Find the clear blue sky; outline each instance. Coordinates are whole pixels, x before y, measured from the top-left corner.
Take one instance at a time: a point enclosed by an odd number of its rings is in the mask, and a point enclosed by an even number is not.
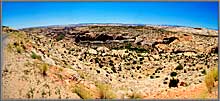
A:
[[[3,25],[10,26],[17,29],[21,28],[30,27],[51,25],[75,24],[80,23],[118,23],[141,24],[161,24],[178,25],[196,27],[203,27],[207,28],[218,29],[218,2],[2,2],[2,15]]]

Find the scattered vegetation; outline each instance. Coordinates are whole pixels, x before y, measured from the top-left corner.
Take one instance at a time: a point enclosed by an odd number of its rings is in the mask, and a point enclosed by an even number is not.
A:
[[[150,78],[153,79],[154,79],[154,76],[151,75]]]
[[[174,77],[178,74],[175,72],[171,72],[170,76],[173,77]]]
[[[175,69],[176,70],[182,70],[183,68],[183,67],[179,62],[178,65]]]
[[[209,92],[208,91],[204,91],[202,92],[197,96],[195,97],[198,98],[207,99],[208,97]]]
[[[40,71],[43,75],[44,76],[48,75],[47,74],[48,68],[49,70],[49,65],[45,63],[41,64],[39,67]]]
[[[12,32],[11,34],[7,34],[15,38],[24,38],[25,34],[20,32]]]
[[[200,72],[205,75],[207,74],[205,69],[202,69],[204,70]]]
[[[205,78],[205,83],[207,88],[210,93],[211,93],[212,90],[214,86],[214,82],[218,80],[218,68],[215,68],[213,69],[207,73],[206,77]]]
[[[116,96],[111,89],[112,89],[110,85],[102,83],[96,83],[96,85],[99,89],[100,97],[102,99],[112,99],[116,98]]]
[[[22,48],[18,46],[16,47],[17,53],[21,53],[22,52]]]
[[[73,92],[80,96],[82,99],[94,99],[95,98],[94,95],[91,90],[87,89],[84,85],[78,84],[75,86],[74,87]]]
[[[133,92],[132,95],[129,96],[131,100],[132,99],[143,99],[143,95],[142,94],[137,92]]]
[[[64,68],[74,69],[70,66],[72,65],[64,65]],[[62,69],[63,69],[63,68],[62,67]]]
[[[56,38],[57,42],[58,41],[62,40],[65,36],[64,34],[59,34]]]
[[[37,55],[36,53],[32,52],[31,57],[32,59],[36,59],[41,60],[41,56]]]
[[[172,78],[172,80],[171,78],[168,86],[170,87],[168,88],[174,87],[178,87],[179,79]]]
[[[13,45],[10,43],[8,43],[7,47],[7,51],[10,51],[11,52],[13,48]]]
[[[98,82],[100,83],[96,83],[96,87],[100,88],[99,89],[99,94],[101,99],[112,99],[116,98],[116,96],[111,89],[113,88],[110,86],[110,85],[102,83]]]
[[[78,70],[76,70],[78,74],[79,74],[82,79],[85,79],[87,76],[85,72]]]
[[[121,49],[128,49],[130,51],[135,51],[137,53],[148,53],[150,51],[143,48],[132,47],[131,43],[128,43],[126,46],[117,48],[111,48],[114,49],[118,50]]]
[[[30,88],[30,89],[27,94],[26,94],[28,98],[33,98],[34,94],[34,90],[36,90],[34,88]]]
[[[137,47],[133,48],[130,42],[129,45],[128,43],[126,47],[125,45],[125,48],[131,51],[136,51],[138,53],[145,53],[149,52],[149,51],[143,48],[135,48]]]
[[[22,52],[25,48],[23,44],[18,43],[20,42],[15,42],[12,44],[8,44],[7,46],[8,50],[13,50],[11,49],[15,48],[15,51],[18,53],[22,53]],[[22,43],[22,42],[21,41],[21,43]]]
[[[62,72],[63,70],[63,68],[59,68],[59,71]]]
[[[56,87],[55,90],[55,94],[58,95],[59,95],[59,99],[61,99],[61,92],[60,88]]]
[[[56,76],[62,81],[63,81],[63,77],[62,74],[58,73],[55,73]]]

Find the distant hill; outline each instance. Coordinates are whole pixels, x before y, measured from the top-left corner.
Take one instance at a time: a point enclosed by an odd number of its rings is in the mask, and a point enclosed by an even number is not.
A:
[[[88,26],[94,25],[101,26],[157,26],[172,27],[181,27],[192,28],[196,28],[194,27],[187,26],[177,25],[162,24],[161,25],[157,24],[159,25],[155,24],[131,24],[117,23],[81,23],[77,24],[73,24],[61,25],[55,25],[41,26],[32,27],[22,28],[19,30],[30,28],[45,28],[60,27],[73,27]],[[217,30],[219,29],[215,29],[207,28],[205,29]]]

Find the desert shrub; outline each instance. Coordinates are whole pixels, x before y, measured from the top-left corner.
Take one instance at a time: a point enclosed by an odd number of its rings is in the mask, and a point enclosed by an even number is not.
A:
[[[218,80],[218,68],[215,68],[213,69],[207,73],[206,77],[205,78],[205,83],[207,88],[210,93],[211,91],[214,86],[214,82]]]
[[[86,87],[82,85],[78,84],[79,85],[74,86],[73,92],[80,96],[82,99],[94,99],[95,98],[90,90],[86,89]]]
[[[18,53],[22,53],[22,52],[24,49],[21,44],[17,43],[19,42],[14,42],[13,45],[9,44],[8,46],[8,50],[9,49],[15,48],[15,51]]]
[[[142,94],[137,92],[133,92],[132,95],[129,96],[131,100],[132,99],[143,99],[143,95]]]
[[[215,81],[218,81],[218,68],[214,68],[214,70],[212,71],[214,78]]]
[[[41,60],[41,56],[37,55],[36,53],[32,52],[31,57],[33,59],[37,59]]]
[[[154,79],[154,76],[151,75],[150,78],[153,79]]]
[[[168,88],[174,87],[178,87],[179,79],[172,78],[172,80],[171,78],[168,86],[170,87]]]
[[[79,74],[82,79],[84,79],[88,76],[84,71],[76,70],[78,74]]]
[[[200,93],[197,98],[204,99],[204,100],[208,98],[209,92],[205,91],[204,91]]]
[[[63,70],[63,68],[59,68],[59,71],[62,72]]]
[[[206,70],[204,68],[203,71],[200,72],[205,75],[206,75]]]
[[[178,74],[175,72],[171,72],[170,75],[172,77],[174,77]]]
[[[179,63],[177,67],[176,66],[175,70],[182,70],[183,68],[183,66]]]
[[[148,53],[150,51],[143,48],[141,48],[137,47],[139,48],[134,47],[133,48],[131,43],[128,43],[128,44],[122,47],[112,48],[113,49],[117,50],[124,49],[128,49],[130,51],[135,51],[137,53]],[[127,53],[127,52],[126,51],[126,53]]]
[[[116,98],[116,96],[111,89],[112,89],[110,85],[102,83],[96,83],[97,88],[99,89],[100,97],[102,99],[112,99]]]
[[[16,42],[15,41],[13,45],[16,46],[18,46],[20,44]]]
[[[49,70],[49,65],[45,63],[44,62],[41,66],[40,64],[39,70],[40,68],[40,71],[43,75],[44,76],[48,75],[47,74],[48,68]]]
[[[7,49],[9,51],[11,51],[13,49],[13,45],[9,43],[8,42]]]
[[[22,48],[19,46],[17,46],[16,49],[17,53],[21,53],[22,52]]]
[[[33,98],[34,94],[34,90],[36,90],[34,88],[30,88],[30,89],[27,94],[26,94],[28,98]]]
[[[149,51],[143,48],[133,48],[131,43],[129,43],[124,47],[127,49],[131,51],[136,51],[138,53],[144,53],[149,52]]]
[[[65,36],[64,34],[59,34],[56,38],[57,42],[58,41],[62,40]]]

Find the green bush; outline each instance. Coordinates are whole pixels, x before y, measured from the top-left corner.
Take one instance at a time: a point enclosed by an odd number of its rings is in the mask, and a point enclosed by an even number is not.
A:
[[[37,55],[36,53],[32,52],[31,57],[33,59],[37,59],[41,60],[41,56]]]
[[[59,34],[56,38],[57,42],[58,41],[62,40],[65,36],[64,34]]]
[[[178,65],[175,69],[176,70],[182,70],[184,68],[179,62]]]
[[[177,76],[177,73],[176,72],[172,72],[171,71],[170,76],[173,77]]]

